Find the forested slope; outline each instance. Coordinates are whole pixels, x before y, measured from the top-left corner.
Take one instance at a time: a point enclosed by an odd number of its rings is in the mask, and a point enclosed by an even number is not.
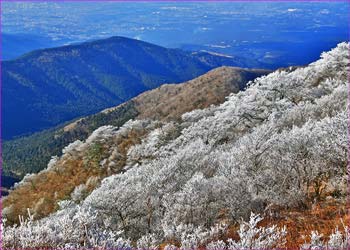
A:
[[[17,177],[22,177],[28,173],[35,173],[45,168],[52,155],[60,155],[63,148],[68,144],[77,140],[84,140],[97,128],[104,125],[122,126],[125,122],[131,119],[147,119],[168,121],[180,119],[182,114],[191,110],[205,108],[213,104],[215,105],[224,102],[226,96],[231,93],[235,93],[245,88],[247,83],[257,77],[271,72],[267,70],[251,69],[247,69],[232,67],[220,67],[187,82],[176,84],[165,84],[153,90],[147,91],[132,99],[120,105],[89,116],[80,118],[73,122],[53,128],[25,137],[3,142],[3,173],[6,175],[13,175]]]
[[[305,67],[292,70],[280,70],[254,80],[245,91],[230,95],[223,104],[183,114],[180,121],[168,122],[137,120],[127,122],[121,129],[111,126],[99,127],[85,142],[77,141],[66,148],[62,157],[53,159],[46,171],[53,170],[62,175],[66,174],[61,166],[75,160],[98,171],[116,171],[91,190],[92,179],[77,187],[65,200],[60,202],[58,211],[41,220],[24,222],[18,227],[5,227],[4,238],[5,246],[19,245],[23,247],[34,246],[87,247],[102,246],[129,249],[136,246],[140,248],[156,248],[161,242],[169,242],[165,249],[195,249],[203,245],[208,249],[270,249],[284,246],[289,228],[277,227],[260,227],[261,218],[251,212],[267,215],[275,212],[271,207],[309,209],[326,197],[336,204],[346,199],[348,137],[347,86],[349,67],[349,44],[341,43],[332,51],[322,54],[321,59]],[[314,249],[328,246],[337,249],[347,249],[349,240],[348,228],[344,226],[323,237],[316,232],[310,232],[311,238],[307,238],[303,249]],[[132,138],[141,138],[138,143],[128,143],[127,152],[120,166],[121,144],[131,133],[139,133],[145,135]],[[237,238],[227,239],[227,228],[238,223],[240,227]],[[14,211],[10,199],[6,198],[3,203],[5,207],[2,214],[9,218]],[[46,201],[40,201],[30,212],[34,218],[40,216]],[[36,176],[27,178],[17,187],[29,186]],[[248,223],[241,222],[241,218],[250,219]],[[330,212],[329,217],[337,216]]]

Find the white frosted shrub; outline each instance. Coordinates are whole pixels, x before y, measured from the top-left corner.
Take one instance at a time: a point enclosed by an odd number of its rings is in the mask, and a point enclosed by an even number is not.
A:
[[[81,146],[83,145],[83,142],[79,140],[77,140],[71,143],[67,146],[62,149],[62,153],[65,154],[71,153],[76,150],[77,151],[79,151]]]
[[[73,201],[78,202],[82,201],[86,196],[88,193],[87,186],[84,184],[80,184],[82,185],[77,186],[71,194],[71,197]]]
[[[137,249],[140,250],[155,250],[159,249],[159,248],[156,237],[154,234],[149,234],[142,236],[137,242]]]
[[[164,250],[178,250],[179,248],[174,245],[169,244],[171,245],[167,244],[164,248]]]
[[[223,250],[227,249],[226,243],[224,241],[220,240],[216,241],[214,241],[209,243],[206,247],[207,250]]]
[[[238,242],[231,240],[228,241],[228,249],[232,250],[235,249],[271,249],[281,247],[285,244],[285,237],[287,233],[286,228],[278,228],[274,225],[269,227],[258,227],[257,225],[262,219],[261,215],[256,215],[252,213],[249,222],[243,222],[240,224],[240,228],[238,232],[240,239]]]

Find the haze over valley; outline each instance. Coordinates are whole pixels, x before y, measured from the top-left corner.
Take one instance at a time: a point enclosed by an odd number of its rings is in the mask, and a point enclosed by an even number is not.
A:
[[[258,3],[190,2],[185,3],[177,2],[156,3],[152,2],[138,3],[115,2],[63,3],[58,2],[26,3],[21,2],[13,3],[4,2],[2,6],[3,59],[11,59],[29,51],[35,49],[78,43],[115,36],[123,36],[141,40],[166,47],[190,50],[204,50],[234,56],[240,56],[252,59],[260,64],[271,69],[292,65],[303,65],[316,60],[321,52],[330,49],[340,42],[345,40],[350,36],[347,28],[349,4],[338,2],[284,2],[276,4],[269,2]],[[26,42],[19,43],[18,39]]]

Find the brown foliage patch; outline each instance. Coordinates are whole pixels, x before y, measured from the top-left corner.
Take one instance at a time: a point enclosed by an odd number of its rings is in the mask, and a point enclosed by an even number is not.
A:
[[[258,226],[267,226],[276,225],[281,228],[286,225],[287,233],[286,238],[287,242],[285,246],[288,249],[297,249],[306,242],[310,242],[310,237],[311,231],[318,231],[318,233],[323,234],[323,240],[328,241],[330,234],[332,234],[337,226],[340,231],[344,231],[344,225],[349,225],[350,220],[349,211],[350,205],[343,200],[328,199],[319,202],[306,209],[298,208],[289,209],[276,207],[276,211],[273,211],[273,216],[265,213],[264,219]],[[237,240],[240,238],[237,232],[240,226],[236,225],[232,225],[229,229],[228,233],[225,239],[231,238]],[[304,240],[303,235],[306,236]]]
[[[36,220],[46,216],[58,209],[58,202],[62,200],[69,199],[72,192],[77,186],[87,183],[91,177],[95,177],[100,180],[107,176],[119,171],[124,167],[128,150],[131,146],[141,142],[141,138],[145,135],[146,131],[141,131],[131,130],[126,137],[117,139],[112,145],[118,148],[121,155],[116,167],[111,171],[106,168],[101,168],[93,159],[89,162],[86,161],[86,154],[65,155],[58,161],[57,166],[53,169],[43,171],[35,175],[27,182],[10,192],[2,201],[3,208],[9,208],[11,211],[7,214],[8,224],[19,223],[19,215],[26,217],[28,207]],[[88,193],[92,191],[100,181],[92,185],[88,185]],[[101,154],[108,150],[108,145],[103,145]]]

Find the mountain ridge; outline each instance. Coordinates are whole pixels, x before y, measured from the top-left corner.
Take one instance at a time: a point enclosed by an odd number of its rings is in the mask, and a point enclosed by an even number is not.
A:
[[[197,56],[179,49],[169,49],[149,43],[124,37],[111,37],[111,38],[54,48],[43,49],[30,52],[16,59],[3,61],[2,66],[3,110],[4,123],[3,128],[3,138],[8,139],[42,130],[72,119],[94,113],[108,107],[114,106],[130,99],[143,91],[155,88],[164,83],[170,82],[177,83],[189,80],[219,66],[245,66],[237,59],[232,59],[217,57],[209,54]]]

